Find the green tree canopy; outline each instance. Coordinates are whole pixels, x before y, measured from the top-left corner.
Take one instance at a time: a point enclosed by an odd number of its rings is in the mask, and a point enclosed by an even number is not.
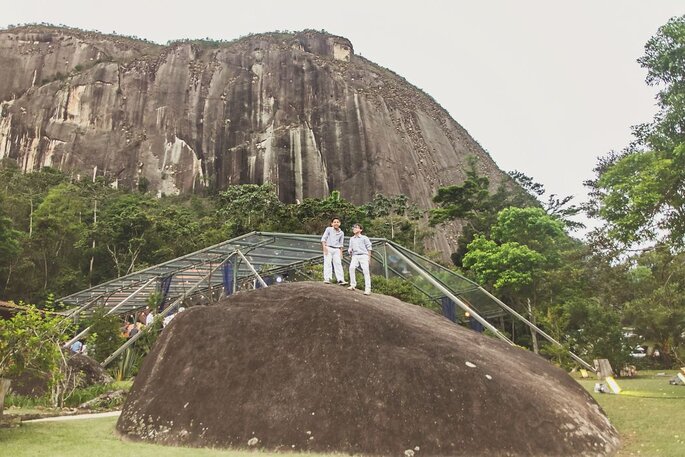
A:
[[[19,237],[21,235],[19,231],[13,229],[11,219],[5,216],[1,202],[2,199],[0,195],[0,269],[5,268],[9,265],[11,258],[17,255],[20,251]]]
[[[659,348],[667,363],[676,361],[681,365],[685,360],[685,253],[674,254],[666,246],[660,245],[655,249],[637,257],[635,265],[627,272],[632,296],[624,305],[623,321],[627,326],[635,328],[636,332],[648,342]]]
[[[461,233],[458,239],[457,251],[452,254],[452,260],[455,265],[462,266],[463,257],[466,253],[468,244],[478,235],[489,237],[491,227],[496,223],[498,212],[510,206],[528,206],[537,204],[535,198],[518,186],[511,182],[501,182],[492,193],[489,178],[480,175],[476,169],[475,159],[471,159],[466,174],[466,178],[463,183],[439,188],[433,200],[438,205],[430,211],[429,221],[432,226],[454,221],[461,227]]]
[[[601,194],[598,215],[609,222],[608,235],[626,245],[655,240],[660,234],[667,233],[673,241],[681,241],[685,233],[685,218],[683,197],[678,190],[684,169],[685,144],[681,144],[672,153],[648,151],[627,154],[603,172],[596,182],[596,188]],[[679,166],[674,166],[674,162],[679,162]]]
[[[645,46],[645,55],[637,61],[648,71],[647,84],[661,87],[657,98],[660,109],[652,122],[635,127],[634,132],[636,141],[620,154],[613,153],[601,159],[595,169],[596,178],[585,183],[592,189],[592,202],[589,208],[590,214],[604,219],[607,223],[606,232],[609,237],[625,245],[663,239],[679,249],[685,248],[685,15],[672,19],[658,30]]]
[[[227,239],[255,230],[266,231],[277,230],[285,206],[279,199],[274,185],[270,183],[259,185],[250,184],[229,186],[225,191],[219,193],[217,199],[217,216],[223,220]]]
[[[685,141],[685,15],[671,19],[656,32],[645,45],[645,54],[638,61],[648,72],[646,79],[647,85],[663,87],[658,94],[657,99],[660,109],[652,123],[636,127],[635,131],[639,140],[648,144],[654,150],[672,150]]]
[[[545,271],[558,265],[561,251],[567,244],[568,238],[563,228],[563,223],[554,217],[547,215],[542,208],[522,208],[510,207],[499,212],[496,224],[492,227],[490,240],[478,235],[467,247],[467,253],[464,258],[464,267],[472,271],[481,283],[490,284],[496,289],[508,289],[515,296],[521,292],[531,293],[535,284]]]

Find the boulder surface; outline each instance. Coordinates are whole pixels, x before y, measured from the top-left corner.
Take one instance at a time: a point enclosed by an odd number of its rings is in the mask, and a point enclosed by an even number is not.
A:
[[[618,434],[593,398],[572,378],[537,355],[459,326],[430,311],[381,294],[367,296],[335,286],[312,283],[290,283],[234,295],[216,305],[192,308],[181,314],[164,330],[139,372],[116,426],[128,438],[172,445],[347,453],[374,455],[456,456],[488,456],[613,455],[619,445]]]

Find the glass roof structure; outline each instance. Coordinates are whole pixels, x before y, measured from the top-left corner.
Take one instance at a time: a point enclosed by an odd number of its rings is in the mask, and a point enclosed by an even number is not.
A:
[[[294,273],[306,266],[323,263],[320,236],[263,232],[253,232],[104,283],[59,299],[59,301],[70,307],[69,314],[86,312],[97,307],[103,307],[117,314],[126,314],[146,307],[149,295],[161,292],[167,301],[186,295],[208,297],[211,291],[234,292],[246,282],[257,280],[257,276],[268,278],[283,272],[288,275],[289,280],[295,277]],[[444,267],[389,240],[380,238],[371,238],[373,249],[372,274],[404,279],[437,303],[446,296],[443,287],[467,304],[482,316],[488,319],[506,314],[498,303],[477,284]],[[232,267],[232,291],[226,291],[226,264]],[[426,276],[439,283],[440,287],[428,280]]]
[[[150,295],[161,296],[160,314],[166,315],[175,312],[178,307],[210,302],[240,290],[274,285],[284,278],[288,281],[314,279],[308,276],[309,267],[323,262],[320,236],[269,232],[252,232],[101,284],[59,299],[68,307],[66,314],[74,318],[92,313],[96,308],[104,308],[108,314],[128,314],[147,308]],[[460,308],[462,312],[451,316],[452,320],[462,320],[466,313],[500,338],[514,344],[488,321],[509,314],[524,322],[547,339],[559,344],[522,316],[475,283],[459,274],[389,240],[381,238],[371,238],[374,260],[371,264],[371,273],[389,278],[402,278],[445,310],[446,301],[453,309]],[[87,334],[87,329],[70,340],[69,344]],[[119,355],[117,350],[104,364]],[[349,258],[342,259],[349,264]]]

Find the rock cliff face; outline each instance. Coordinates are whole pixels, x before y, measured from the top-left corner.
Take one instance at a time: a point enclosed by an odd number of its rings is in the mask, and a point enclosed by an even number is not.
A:
[[[0,158],[14,158],[26,172],[49,166],[84,176],[105,175],[122,187],[134,188],[142,182],[159,195],[225,188],[232,184],[275,182],[281,200],[292,202],[308,197],[323,197],[338,189],[344,198],[358,204],[370,200],[374,193],[404,194],[420,206],[429,207],[437,186],[461,182],[469,155],[477,157],[480,171],[496,183],[503,175],[485,151],[431,98],[390,71],[354,54],[352,45],[347,39],[318,32],[255,35],[229,43],[179,43],[162,46],[139,40],[65,28],[29,26],[0,31]]]

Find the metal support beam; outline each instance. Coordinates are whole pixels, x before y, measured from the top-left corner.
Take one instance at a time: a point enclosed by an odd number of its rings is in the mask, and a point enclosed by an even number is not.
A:
[[[104,294],[98,294],[97,296],[82,306],[73,309],[69,311],[66,315],[69,317],[73,317],[77,315],[81,312],[84,311],[95,304],[99,299],[103,298]]]
[[[152,278],[134,292],[130,294],[123,300],[118,304],[110,309],[105,315],[111,314],[121,307],[129,300],[135,296],[141,291],[148,286],[148,285],[157,278]],[[88,326],[88,327],[79,333],[71,339],[65,343],[63,347],[67,348],[71,346],[74,342],[80,339],[88,334],[92,326]]]
[[[185,270],[195,265],[205,263],[205,260],[191,260],[200,250],[181,257],[167,261],[162,263],[128,275],[124,278],[139,278],[130,280],[141,283],[151,275],[155,277],[159,276],[155,269],[168,267],[172,269],[168,273]],[[101,294],[114,293],[132,285],[130,284],[121,284],[122,278],[117,278],[60,299],[66,303],[72,302],[77,296],[91,292]],[[224,255],[229,255],[233,253],[235,249],[234,243],[257,234],[257,232],[251,232],[230,240],[221,242],[212,246],[205,248],[200,251],[212,251],[212,253],[220,253],[224,250]],[[190,265],[177,266],[179,262],[190,262]]]
[[[492,298],[497,304],[514,316],[529,326],[534,331],[550,342],[557,346],[565,349],[561,343],[556,340],[520,314],[483,288],[480,286],[480,290],[488,296]],[[593,372],[597,372],[595,368],[585,361],[579,356],[567,349],[567,351],[574,360],[586,368]]]
[[[422,268],[417,265],[410,259],[391,245],[387,246],[421,276],[437,288],[466,312],[469,312],[471,316],[489,330],[494,333],[497,337],[513,346],[514,344],[507,336],[503,334],[495,327],[482,317],[472,308],[468,306],[439,281],[424,272]]]
[[[389,279],[388,263],[387,248],[387,243],[384,243],[383,248],[383,261],[384,275],[386,280]]]
[[[256,270],[252,265],[242,253],[240,250],[236,250],[235,252],[239,255],[256,277],[262,286],[263,287],[268,287],[268,286]]]
[[[220,263],[206,275],[198,281],[188,290],[163,310],[155,319],[162,318],[169,314],[178,307],[180,303],[203,283],[214,271],[222,266],[224,262]],[[106,367],[109,363],[115,359],[124,351],[129,347],[139,338],[143,335],[144,331],[139,331],[137,334],[130,338],[124,343],[101,364],[101,366]],[[226,258],[227,261],[233,254],[233,253]]]

